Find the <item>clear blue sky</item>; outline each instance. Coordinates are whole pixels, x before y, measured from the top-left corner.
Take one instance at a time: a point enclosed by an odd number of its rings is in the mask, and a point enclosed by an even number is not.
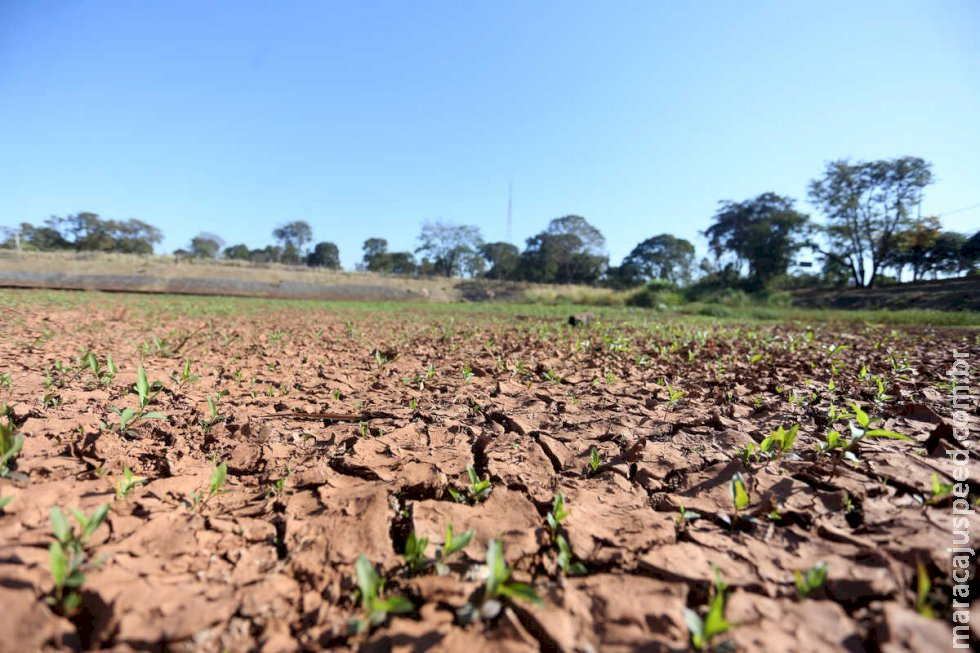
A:
[[[642,239],[666,231],[689,239],[705,250],[698,232],[708,226],[719,199],[742,200],[768,190],[794,196],[806,211],[805,187],[829,159],[922,156],[933,163],[938,182],[926,191],[923,212],[941,213],[980,203],[980,1],[778,2],[416,1],[274,2],[99,2],[80,0],[0,0],[0,226],[89,210],[108,218],[141,218],[164,229],[163,252],[184,246],[201,229],[218,233],[229,243],[267,244],[277,223],[301,218],[311,223],[316,239],[337,242],[345,266],[352,266],[366,237],[387,237],[393,249],[413,248],[421,223],[429,218],[478,225],[487,240],[504,240],[508,182],[514,185],[514,243],[520,245],[555,216],[582,214],[605,233],[614,264]],[[949,228],[972,232],[980,223],[980,207],[944,218]]]

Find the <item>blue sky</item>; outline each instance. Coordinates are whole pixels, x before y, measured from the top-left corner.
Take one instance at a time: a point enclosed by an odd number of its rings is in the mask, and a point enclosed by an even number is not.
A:
[[[701,237],[720,199],[742,200],[768,190],[796,197],[805,211],[806,184],[832,159],[920,156],[932,162],[938,182],[927,190],[922,211],[935,215],[980,203],[980,3],[970,0],[903,2],[528,2],[524,1],[410,2],[121,2],[0,0],[0,226],[89,210],[110,218],[141,218],[164,229],[164,252],[184,246],[200,230],[214,231],[230,243],[267,244],[276,224],[301,218],[311,223],[316,239],[337,242],[344,266],[352,266],[366,237],[387,237],[392,249],[414,248],[422,221],[437,219],[480,226],[486,240],[504,240],[508,183],[513,182],[515,245],[544,228],[550,219],[572,213],[583,215],[605,233],[615,263],[639,241],[664,231],[688,238],[705,251]],[[972,232],[980,222],[980,207],[943,218],[947,227]]]

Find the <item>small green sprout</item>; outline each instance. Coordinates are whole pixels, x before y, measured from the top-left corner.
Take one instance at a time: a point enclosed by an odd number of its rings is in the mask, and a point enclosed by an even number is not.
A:
[[[916,560],[917,574],[917,583],[915,608],[917,613],[926,618],[935,618],[936,614],[929,600],[929,595],[932,588],[932,583],[926,567],[921,560]]]
[[[475,535],[475,530],[466,530],[458,536],[454,535],[453,524],[449,523],[446,530],[444,545],[435,564],[438,575],[445,575],[449,573],[448,558],[454,554],[465,549]]]
[[[270,485],[266,490],[266,498],[279,497],[283,496],[286,491],[286,485],[289,475],[289,471],[287,467],[287,472],[285,476],[281,478],[273,480]]]
[[[227,463],[223,462],[216,466],[211,475],[209,483],[208,498],[228,492],[228,490],[222,489],[227,479]]]
[[[7,476],[10,472],[13,461],[16,455],[21,451],[24,441],[23,435],[19,434],[15,425],[9,418],[5,418],[0,424],[0,478]]]
[[[447,490],[455,502],[474,504],[486,499],[492,488],[491,482],[489,477],[481,480],[473,467],[468,465],[466,470],[470,480],[470,485],[465,491],[459,491],[452,487],[448,487]]]
[[[393,596],[382,598],[384,587],[384,580],[380,578],[372,563],[362,554],[358,558],[355,565],[361,608],[361,615],[352,619],[349,624],[350,631],[354,634],[365,636],[370,633],[371,629],[384,623],[387,619],[389,614],[400,614],[410,612],[415,609],[413,603],[403,596]]]
[[[941,483],[938,475],[934,473],[931,476],[931,495],[926,502],[932,506],[939,503],[944,499],[952,494],[955,484],[951,483]]]
[[[222,462],[213,469],[210,479],[207,493],[197,492],[192,493],[190,497],[191,501],[188,507],[191,511],[195,511],[208,501],[211,498],[228,492],[224,487],[227,477],[227,463]]]
[[[11,501],[15,498],[14,495],[9,495],[7,496],[0,497],[0,515],[4,512],[5,507],[10,504]]]
[[[825,585],[828,575],[828,567],[827,562],[821,561],[815,564],[808,570],[805,573],[799,570],[795,570],[794,574],[795,578],[795,585],[800,598],[805,598],[815,591],[821,588]]]
[[[438,575],[445,575],[449,573],[448,559],[454,554],[464,549],[475,535],[475,531],[468,530],[456,536],[454,532],[453,525],[449,523],[446,529],[444,544],[435,560],[431,560],[426,557],[426,552],[429,542],[428,538],[420,538],[414,531],[409,534],[403,556],[405,563],[405,568],[409,575],[415,575],[434,565]]]
[[[853,462],[859,462],[856,453],[863,438],[884,438],[910,441],[909,437],[893,431],[874,427],[876,422],[881,420],[873,420],[855,403],[851,402],[852,414],[839,415],[839,419],[854,418],[849,424],[850,436],[846,436],[833,429],[829,431],[824,442],[819,443],[817,449],[819,454],[832,455],[834,451],[839,450],[843,458]]]
[[[192,373],[191,368],[192,363],[190,359],[185,360],[182,368],[179,374],[177,373],[171,374],[171,379],[176,383],[178,388],[182,388],[186,385],[194,383],[200,380],[201,377]]]
[[[686,392],[678,390],[665,382],[664,386],[668,393],[668,400],[667,404],[669,408],[672,408],[685,396]]]
[[[147,477],[139,476],[135,475],[129,466],[124,467],[123,476],[117,483],[116,488],[116,495],[117,499],[126,499],[136,487],[143,485],[148,481]]]
[[[403,557],[405,561],[405,567],[409,574],[414,574],[419,572],[426,564],[425,552],[428,546],[429,542],[428,538],[419,538],[413,530],[408,536]]]
[[[683,504],[679,504],[679,513],[676,519],[677,523],[681,524],[701,518],[701,514],[697,512],[686,509]]]
[[[213,427],[217,424],[223,422],[227,419],[226,415],[219,412],[218,403],[220,397],[227,392],[226,391],[213,395],[207,397],[208,410],[209,410],[207,418],[200,420],[200,424],[204,433],[208,434]]]
[[[547,526],[553,543],[558,550],[557,563],[562,572],[568,575],[576,576],[586,574],[587,570],[583,563],[575,559],[563,530],[561,524],[570,514],[566,506],[563,494],[559,490],[554,497],[551,511],[546,516]]]
[[[749,506],[749,499],[748,490],[744,478],[740,472],[736,472],[731,479],[729,488],[735,511],[735,517],[737,521],[740,512]]]
[[[477,595],[476,604],[472,600],[457,611],[457,617],[464,623],[470,623],[478,618],[492,619],[498,616],[505,600],[518,600],[535,605],[543,605],[543,601],[531,585],[511,580],[512,570],[507,566],[504,556],[503,545],[500,539],[492,539],[488,544],[486,559],[488,574],[485,585]]]
[[[776,430],[771,432],[759,445],[760,454],[769,459],[779,457],[786,454],[791,450],[796,439],[800,428],[799,424],[795,424],[787,431],[781,424]]]
[[[588,464],[589,465],[588,476],[596,476],[600,470],[602,463],[597,447],[591,447]]]
[[[709,602],[706,615],[702,618],[698,612],[688,608],[684,609],[683,616],[690,632],[692,647],[698,651],[703,651],[709,648],[713,639],[729,631],[732,625],[724,616],[727,598],[728,585],[722,580],[719,569],[712,564],[715,576],[715,581],[712,598]]]
[[[60,614],[64,616],[70,616],[76,612],[81,605],[81,595],[79,591],[85,579],[84,570],[91,565],[87,564],[85,548],[90,538],[108,516],[109,504],[103,504],[88,518],[78,509],[70,509],[80,529],[76,532],[61,509],[55,506],[51,510],[51,522],[54,539],[49,546],[49,562],[54,588],[53,593],[45,601]]]
[[[93,351],[86,351],[78,360],[79,365],[88,367],[96,384],[101,385],[106,388],[110,387],[118,371],[111,355],[107,356],[106,364],[104,368],[100,364],[97,357]]]
[[[122,434],[128,433],[139,421],[146,419],[166,419],[162,413],[146,411],[148,406],[163,388],[160,382],[149,383],[143,366],[139,364],[137,372],[137,382],[134,388],[139,398],[139,406],[137,410],[128,407],[122,409],[115,407],[110,407],[110,411],[118,415],[120,420],[115,428]]]

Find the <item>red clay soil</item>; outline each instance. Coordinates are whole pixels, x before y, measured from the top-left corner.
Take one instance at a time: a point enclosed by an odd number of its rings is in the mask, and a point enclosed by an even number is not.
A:
[[[728,586],[721,594],[730,628],[709,643],[744,651],[936,651],[949,649],[952,641],[951,496],[933,494],[933,478],[951,484],[953,465],[942,452],[954,444],[947,372],[954,348],[977,357],[977,332],[854,327],[656,322],[651,314],[622,312],[577,328],[557,319],[465,312],[329,310],[283,304],[255,304],[221,316],[189,303],[118,297],[0,304],[1,399],[25,444],[0,483],[0,497],[14,496],[0,516],[0,650],[277,651],[344,649],[411,651],[683,651],[691,647],[685,607],[703,615],[715,595],[715,569]],[[52,506],[90,513],[109,503],[108,518],[84,546],[87,563],[79,608],[48,604],[55,591],[49,566]],[[350,622],[361,615],[354,564],[363,554],[386,580],[383,595],[407,597],[413,607],[361,635],[350,635]],[[816,451],[832,428],[850,436],[848,400],[856,401],[880,427],[912,439],[866,438],[853,450],[856,462]],[[542,604],[509,598],[483,602],[488,542],[499,537],[514,580],[532,585]],[[429,539],[428,558],[441,549],[450,522],[458,533],[472,528],[473,539],[440,576],[431,564],[412,574],[402,558],[410,532]],[[137,407],[137,365],[164,387],[147,408],[165,415],[120,432],[113,407]],[[799,438],[786,456],[743,460],[737,450],[799,423]],[[468,488],[467,466],[493,484],[488,496],[474,503],[455,501],[447,488]],[[76,362],[85,351],[114,358],[119,374],[104,384]],[[794,573],[826,562],[827,582],[801,598]],[[556,540],[560,533],[585,575],[562,572]],[[545,519],[559,491],[570,514],[553,534]],[[737,472],[746,482],[749,505],[736,512],[729,489]],[[115,492],[125,467],[148,480],[123,497]],[[222,461],[229,476],[221,491],[208,497],[209,478]],[[459,616],[469,602],[486,617],[468,621]],[[932,587],[917,599],[919,582],[928,578]],[[980,479],[980,466],[969,463],[970,478]],[[206,401],[218,393],[215,416]]]

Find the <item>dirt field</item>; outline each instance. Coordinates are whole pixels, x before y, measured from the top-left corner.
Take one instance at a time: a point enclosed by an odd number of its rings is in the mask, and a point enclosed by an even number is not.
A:
[[[24,436],[0,483],[0,598],[0,651],[87,649],[205,651],[350,649],[412,651],[683,651],[692,646],[692,632],[706,627],[703,649],[754,651],[941,651],[952,644],[952,464],[943,453],[954,446],[948,376],[953,349],[978,357],[980,331],[673,321],[642,311],[606,310],[589,324],[569,326],[567,309],[499,306],[376,306],[2,291],[0,306],[0,391],[10,443]],[[74,508],[91,521],[86,529],[67,510]],[[969,462],[969,478],[980,479],[980,466]],[[455,546],[445,546],[450,523]]]

